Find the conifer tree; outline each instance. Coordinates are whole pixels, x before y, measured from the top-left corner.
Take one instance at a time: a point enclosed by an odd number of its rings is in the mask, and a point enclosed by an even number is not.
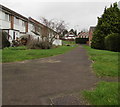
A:
[[[92,48],[101,49],[105,49],[105,46],[104,41],[105,37],[112,33],[119,33],[120,35],[120,11],[117,5],[117,3],[115,3],[108,8],[105,7],[103,15],[99,18],[98,16],[98,23],[94,32],[91,46]]]

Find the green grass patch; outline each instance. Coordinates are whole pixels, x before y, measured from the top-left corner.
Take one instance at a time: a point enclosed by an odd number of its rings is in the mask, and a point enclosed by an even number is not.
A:
[[[119,96],[117,95],[119,95],[118,88],[118,82],[100,82],[97,86],[97,88],[93,90],[87,91],[83,91],[83,93],[82,93],[86,99],[91,103],[89,104],[96,105],[118,105],[119,101],[118,103],[119,99],[118,101]],[[119,84],[120,86],[120,83]]]
[[[59,46],[61,47],[50,49],[28,49],[25,47],[12,47],[6,48],[2,50],[2,62],[10,62],[21,61],[25,60],[34,59],[46,57],[52,56],[65,53],[66,52],[78,46]]]
[[[114,77],[116,76],[120,76],[120,73],[117,72],[120,72],[118,69],[118,52],[115,52],[103,50],[99,50],[93,49],[88,46],[84,46],[84,47],[88,52],[88,56],[89,54],[90,58],[94,63],[92,65],[93,71],[99,76],[110,76]]]
[[[76,44],[75,41],[65,41],[64,39],[63,43],[64,45],[67,44],[72,45]]]
[[[2,49],[0,49],[0,62],[2,62]]]

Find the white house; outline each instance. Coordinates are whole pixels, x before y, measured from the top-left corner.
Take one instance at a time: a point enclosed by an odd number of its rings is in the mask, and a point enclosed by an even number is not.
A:
[[[69,31],[66,35],[65,33],[64,39],[67,40],[75,40],[76,38],[75,34],[71,31]]]
[[[45,32],[46,28],[47,30],[48,28],[53,36],[58,33],[55,32],[55,31],[40,23],[34,19],[30,17],[28,18],[25,17],[6,7],[1,5],[0,8],[1,6],[0,11],[0,29],[8,33],[9,35],[8,39],[12,44],[12,40],[16,40],[16,39],[21,37],[22,35],[27,34],[31,35],[34,39],[42,40],[41,37],[43,32]],[[53,43],[57,45],[60,44],[62,45],[63,44],[59,41],[59,44],[58,41],[59,39],[56,39],[58,40]]]
[[[28,32],[28,19],[25,17],[11,10],[4,6],[0,6],[3,8],[1,9],[0,10],[0,29],[1,29],[9,34],[10,36],[8,39],[11,43],[13,39],[14,40],[18,37],[19,39],[20,35],[27,33],[25,32]]]

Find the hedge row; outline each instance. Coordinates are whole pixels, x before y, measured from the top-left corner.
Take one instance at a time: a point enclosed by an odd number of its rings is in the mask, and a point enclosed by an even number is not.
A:
[[[107,50],[120,52],[120,34],[118,33],[111,33],[113,34],[109,34],[109,35],[105,37],[105,47]]]

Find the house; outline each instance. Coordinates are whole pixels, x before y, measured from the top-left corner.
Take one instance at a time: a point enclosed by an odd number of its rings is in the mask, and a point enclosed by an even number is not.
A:
[[[48,27],[44,25],[32,18],[31,17],[27,18],[16,12],[6,7],[1,5],[0,8],[1,6],[0,13],[0,29],[8,33],[9,36],[8,39],[10,41],[11,45],[13,40],[17,40],[19,38],[23,35],[26,34],[30,35],[33,39],[42,40],[43,38],[41,37],[45,37],[43,35],[50,36],[51,34],[53,38],[54,35],[57,35],[57,41],[59,40],[58,37],[57,32],[56,32]],[[59,45],[62,45],[62,42],[59,42]],[[47,31],[49,31],[49,35],[47,33],[46,35]],[[57,43],[56,45],[58,45]]]
[[[91,42],[94,30],[95,30],[95,27],[93,26],[92,25],[89,29],[89,46],[91,46]]]
[[[49,39],[52,40],[52,37],[54,39],[53,42],[54,45],[62,45],[62,40],[59,39],[59,35],[56,33],[58,32],[56,32],[50,28],[46,26],[41,23],[30,17],[29,18],[29,26],[31,27],[28,27],[30,33],[31,32],[32,33],[33,32],[37,35],[39,36],[37,38],[40,40],[44,39],[44,37],[49,36]],[[31,22],[34,26],[33,30],[32,28],[31,30],[32,27],[31,26]]]
[[[13,39],[14,41],[15,39],[20,37],[20,35],[25,34],[27,31],[28,33],[28,19],[25,17],[17,13],[12,10],[7,8],[8,7],[2,6],[1,5],[2,9],[0,9],[0,29],[1,29],[9,34],[9,35],[8,39],[11,43]]]
[[[75,32],[69,31],[66,35],[65,33],[64,39],[67,40],[74,41],[76,37],[77,36],[73,33]]]
[[[89,33],[87,32],[79,32],[77,36],[77,38],[88,38],[89,37]]]

